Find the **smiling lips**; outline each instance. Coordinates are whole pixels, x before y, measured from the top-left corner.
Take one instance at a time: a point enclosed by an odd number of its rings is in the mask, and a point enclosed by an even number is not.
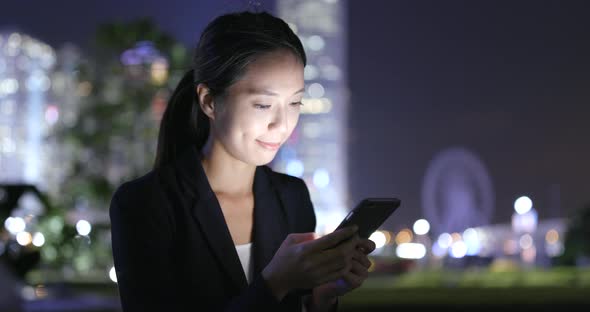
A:
[[[279,149],[281,145],[280,143],[271,143],[265,142],[258,140],[256,140],[258,144],[265,148],[269,150],[271,150],[275,151]]]

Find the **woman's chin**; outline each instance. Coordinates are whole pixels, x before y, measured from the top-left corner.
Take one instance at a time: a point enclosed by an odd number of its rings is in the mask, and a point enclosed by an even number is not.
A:
[[[270,152],[268,151],[264,153],[261,153],[257,159],[253,160],[253,163],[257,166],[262,166],[267,165],[273,161],[277,153],[275,152]]]

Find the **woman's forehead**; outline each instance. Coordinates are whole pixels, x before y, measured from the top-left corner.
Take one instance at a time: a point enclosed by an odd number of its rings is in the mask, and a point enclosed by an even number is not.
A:
[[[301,91],[304,85],[303,72],[303,64],[295,57],[288,52],[283,55],[265,55],[248,65],[245,73],[242,77],[234,86],[234,91],[247,94],[256,95],[277,96],[292,95]]]
[[[298,58],[289,52],[277,51],[270,53],[264,54],[257,58],[247,66],[245,76],[256,76],[251,78],[261,79],[260,75],[288,75],[299,74],[303,75],[303,65]],[[270,77],[268,80],[272,80]]]

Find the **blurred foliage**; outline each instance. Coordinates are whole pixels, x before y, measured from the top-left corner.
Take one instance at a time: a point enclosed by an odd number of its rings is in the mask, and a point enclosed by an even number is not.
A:
[[[565,234],[564,245],[564,254],[558,258],[556,262],[561,265],[574,265],[579,264],[580,260],[585,258],[589,263],[590,261],[590,203],[581,209],[577,210],[574,216],[569,219],[570,221],[568,228]]]
[[[547,269],[517,269],[506,271],[494,271],[489,268],[481,268],[461,270],[426,270],[410,272],[395,277],[390,276],[372,277],[362,286],[368,288],[424,288],[433,287],[468,288],[472,287],[483,288],[537,287],[575,287],[590,288],[590,268],[555,267]]]
[[[474,305],[503,305],[508,306],[514,304],[589,304],[590,276],[590,268],[557,267],[549,269],[518,269],[507,271],[494,271],[489,268],[481,268],[469,270],[435,270],[415,271],[396,276],[381,276],[371,275],[361,287],[342,297],[339,310],[346,311],[350,310],[367,311],[390,311],[403,307],[437,309],[449,307],[453,308],[467,306],[477,309]]]
[[[187,67],[188,60],[186,48],[171,37],[161,31],[147,18],[133,22],[102,25],[98,29],[95,42],[92,48],[93,53],[87,61],[80,64],[78,71],[79,88],[81,93],[78,118],[74,124],[57,128],[56,135],[72,148],[74,154],[70,173],[63,186],[64,194],[59,198],[66,207],[73,207],[79,196],[90,201],[91,206],[104,209],[116,186],[125,180],[136,178],[150,170],[155,154],[158,126],[153,110],[154,98],[158,96],[167,101],[167,96]],[[126,65],[121,62],[122,54],[126,51],[135,49],[139,43],[149,43],[168,63],[169,79],[162,83],[154,83],[150,78],[150,63],[143,63],[135,65]]]
[[[186,48],[172,37],[162,31],[148,18],[130,22],[106,24],[99,27],[90,48],[74,72],[77,82],[78,114],[74,122],[69,124],[60,123],[52,134],[63,150],[68,151],[68,171],[60,189],[59,195],[51,199],[53,204],[39,220],[39,230],[45,234],[46,241],[41,250],[43,267],[57,269],[62,277],[73,278],[77,275],[92,275],[95,270],[105,279],[112,263],[108,209],[112,193],[122,182],[141,176],[151,169],[155,155],[159,119],[172,90],[187,69],[190,60]],[[69,220],[68,215],[73,211],[78,215],[88,214],[93,228],[88,236],[79,236],[74,225],[77,220]],[[135,63],[123,62],[124,52],[140,50],[149,54]],[[153,63],[158,61],[166,66],[156,81],[153,77]]]

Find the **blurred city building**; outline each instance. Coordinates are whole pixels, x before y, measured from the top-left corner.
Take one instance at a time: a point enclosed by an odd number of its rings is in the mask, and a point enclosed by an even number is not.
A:
[[[40,41],[20,33],[0,33],[0,136],[1,140],[0,145],[0,182],[17,182],[42,183],[44,179],[42,169],[46,160],[43,145],[43,137],[47,132],[48,122],[45,121],[44,114],[49,107],[51,83],[50,79],[55,63],[55,53],[54,49]]]
[[[62,145],[48,137],[52,129],[59,123],[71,123],[76,117],[77,86],[75,82],[75,69],[79,56],[78,50],[69,44],[57,50],[44,43],[25,34],[17,32],[0,32],[0,183],[26,183],[33,184],[42,191],[56,192],[65,172],[64,166],[71,155]]]
[[[432,232],[430,222],[425,219],[416,220],[412,229],[406,228],[401,230],[396,233],[385,230],[380,230],[374,233],[371,238],[379,248],[372,254],[381,264],[375,267],[375,271],[394,271],[390,266],[398,260],[409,260],[413,265],[406,265],[402,271],[429,268],[466,268],[476,266],[502,270],[508,268],[552,267],[555,263],[554,259],[564,254],[564,241],[568,226],[568,220],[559,218],[539,220],[530,198],[522,196],[515,201],[514,213],[511,222],[499,224],[488,224],[466,228],[452,232],[444,232],[440,233]],[[389,263],[389,267],[382,264]]]
[[[346,150],[347,131],[348,91],[346,70],[346,6],[344,1],[326,0],[321,1],[309,0],[277,0],[277,14],[286,21],[301,40],[307,55],[307,64],[304,71],[306,90],[298,126],[271,165],[274,169],[305,180],[314,204],[317,220],[317,232],[326,233],[334,230],[352,206],[348,199],[347,160],[348,154]]]

